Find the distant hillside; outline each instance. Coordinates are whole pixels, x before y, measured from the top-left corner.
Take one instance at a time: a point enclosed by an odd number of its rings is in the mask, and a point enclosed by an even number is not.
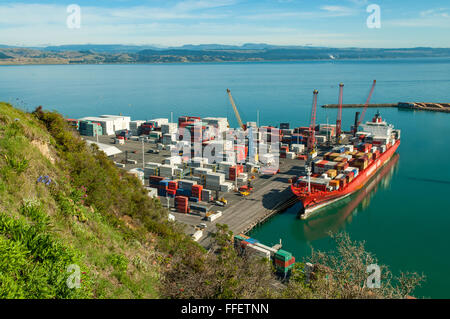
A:
[[[87,64],[120,63],[162,63],[185,62],[208,62],[285,61],[347,59],[375,59],[408,58],[443,57],[450,57],[450,48],[409,48],[387,49],[352,48],[338,48],[295,46],[276,46],[264,44],[246,44],[239,46],[211,44],[203,45],[185,45],[180,47],[160,48],[153,46],[111,45],[74,45],[54,46],[43,48],[19,48],[15,47],[7,48],[0,47],[0,64]]]

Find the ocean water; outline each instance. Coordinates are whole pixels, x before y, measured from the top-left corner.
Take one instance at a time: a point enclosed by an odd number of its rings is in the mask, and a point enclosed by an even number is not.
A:
[[[126,114],[137,120],[154,118],[187,115],[228,117],[232,126],[237,124],[226,94],[226,88],[230,88],[244,121],[255,121],[259,109],[261,124],[277,124],[288,121],[293,125],[308,125],[313,91],[319,89],[319,104],[337,103],[339,81],[344,83],[344,103],[365,103],[373,78],[378,80],[371,103],[387,103],[405,101],[450,102],[450,59],[399,59],[395,60],[325,61],[250,63],[121,65],[0,66],[0,100],[9,102],[26,110],[31,110],[40,105],[73,118],[106,114]],[[375,254],[381,263],[389,265],[392,271],[417,271],[427,275],[427,282],[417,291],[417,295],[436,298],[450,298],[450,256],[449,252],[450,240],[450,114],[389,109],[380,109],[382,117],[402,130],[402,142],[398,150],[398,156],[386,172],[361,192],[342,202],[324,210],[316,217],[306,221],[296,219],[298,206],[274,217],[250,234],[266,244],[277,243],[281,237],[285,249],[292,251],[298,260],[309,255],[311,247],[324,250],[333,248],[327,236],[328,231],[346,230],[354,240],[365,240],[367,249]],[[318,122],[335,122],[337,110],[318,108]],[[343,113],[343,125],[347,130],[354,119],[354,109],[345,109]],[[368,109],[366,119],[371,118],[377,109]]]

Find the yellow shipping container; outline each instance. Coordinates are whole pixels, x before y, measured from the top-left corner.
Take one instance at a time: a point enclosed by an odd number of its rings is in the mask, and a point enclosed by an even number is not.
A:
[[[339,180],[331,180],[329,183],[330,186],[335,186],[333,187],[339,186]]]
[[[333,169],[331,169],[327,171],[326,174],[331,178],[332,178],[336,177],[337,173],[337,171]]]

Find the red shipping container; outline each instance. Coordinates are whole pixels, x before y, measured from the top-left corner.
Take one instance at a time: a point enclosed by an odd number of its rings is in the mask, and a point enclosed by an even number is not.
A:
[[[165,177],[157,176],[150,176],[149,179],[150,182],[154,182],[154,184],[158,184],[160,181],[165,179]]]
[[[229,179],[234,181],[239,174],[244,172],[244,169],[242,165],[238,165],[230,167],[229,172]]]
[[[171,190],[177,190],[178,186],[176,181],[170,181],[168,184],[168,189]]]
[[[291,259],[285,262],[277,259],[275,259],[275,264],[281,267],[286,268],[290,266],[295,263],[295,257],[292,257]]]
[[[201,195],[203,188],[203,186],[201,185],[193,185],[192,188],[192,197],[198,198],[200,202],[202,200]]]

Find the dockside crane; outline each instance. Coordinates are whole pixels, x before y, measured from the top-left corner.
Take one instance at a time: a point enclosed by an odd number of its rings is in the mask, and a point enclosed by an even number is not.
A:
[[[340,144],[342,129],[342,114],[343,94],[343,89],[344,85],[345,84],[341,83],[339,85],[339,97],[338,102],[339,104],[338,109],[338,113],[336,123],[336,143],[339,144]]]
[[[242,129],[244,131],[246,130],[246,126],[244,125],[242,121],[235,103],[233,97],[232,97],[230,89],[227,89],[227,91],[231,105],[232,105],[235,115],[239,125]]]
[[[371,99],[376,84],[376,80],[373,80],[373,83],[368,97],[364,106],[363,110],[359,119],[357,119],[358,115],[356,113],[355,120],[355,124],[353,130],[353,136],[355,136],[358,129],[359,125],[363,122],[365,114]]]
[[[313,100],[311,114],[311,118],[309,130],[308,145],[307,145],[310,156],[311,155],[316,152],[316,144],[315,133],[317,104],[318,92],[318,90],[314,90],[313,93]]]

